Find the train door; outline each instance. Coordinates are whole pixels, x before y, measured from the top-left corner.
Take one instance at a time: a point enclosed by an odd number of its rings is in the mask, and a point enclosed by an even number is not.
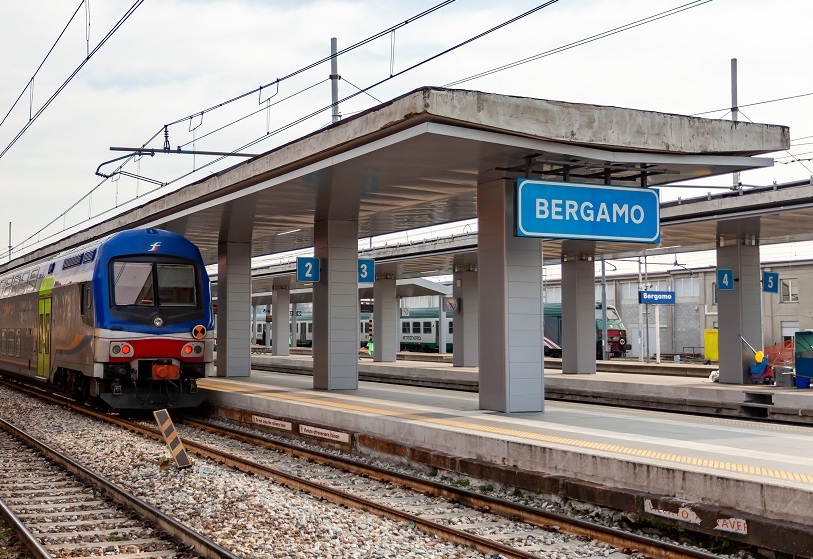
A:
[[[38,299],[38,325],[37,348],[37,376],[47,378],[50,372],[51,338],[51,296]]]
[[[307,337],[308,325],[313,323],[303,321],[298,323],[299,334],[296,345],[299,346],[307,346],[308,339]]]

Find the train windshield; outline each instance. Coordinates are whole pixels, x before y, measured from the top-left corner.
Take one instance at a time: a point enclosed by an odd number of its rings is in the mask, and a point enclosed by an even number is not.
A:
[[[607,328],[612,329],[624,330],[626,329],[622,321],[620,316],[614,307],[608,306],[606,310],[607,320]],[[602,311],[599,307],[595,312],[597,327],[598,329],[602,329]]]
[[[196,307],[196,291],[195,270],[193,265],[139,262],[127,262],[119,261],[113,263],[113,283],[114,305],[121,306],[152,307],[156,306],[169,307]]]
[[[607,307],[606,312],[608,322],[617,321],[621,321],[621,319],[614,307]],[[596,309],[595,314],[596,319],[602,319],[602,309],[598,308],[600,309]]]

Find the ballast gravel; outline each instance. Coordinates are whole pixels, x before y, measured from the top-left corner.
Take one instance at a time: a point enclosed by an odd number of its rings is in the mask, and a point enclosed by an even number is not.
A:
[[[194,467],[179,470],[168,460],[169,452],[163,443],[153,442],[119,428],[100,423],[66,410],[0,387],[0,416],[122,486],[135,495],[196,530],[236,554],[249,558],[303,559],[316,557],[329,559],[398,557],[427,559],[444,558],[483,558],[483,554],[465,547],[444,542],[411,526],[332,504],[284,487],[265,479],[240,473],[205,459],[196,458]]]

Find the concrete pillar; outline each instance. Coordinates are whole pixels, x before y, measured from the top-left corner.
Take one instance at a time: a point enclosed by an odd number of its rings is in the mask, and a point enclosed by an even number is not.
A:
[[[359,327],[358,281],[358,220],[323,219],[315,222],[314,233],[314,254],[321,261],[321,281],[313,285],[313,348],[314,388],[330,390],[356,389],[358,385],[358,362],[357,331]]]
[[[265,307],[264,325],[263,332],[263,346],[271,346],[271,335],[270,326],[267,320],[268,315],[271,314],[271,306],[267,304]],[[287,319],[286,322],[287,325]]]
[[[251,332],[250,343],[253,345],[257,343],[257,305],[250,305],[251,313],[251,326],[250,324]]]
[[[542,338],[542,255],[540,239],[520,238],[514,236],[515,181],[500,180],[478,186],[477,199],[479,224],[478,263],[480,290],[479,305],[480,384],[479,393],[480,408],[505,412],[544,411],[544,368]]]
[[[453,316],[453,364],[457,367],[478,367],[479,301],[479,280],[477,270],[476,254],[466,254],[464,255],[455,255],[454,266],[452,295],[458,302],[457,308]]]
[[[446,349],[447,345],[448,331],[448,324],[449,320],[447,319],[444,301],[445,297],[441,295],[437,298],[439,299],[438,308],[438,316],[439,318],[437,326],[437,330],[438,350],[440,355],[443,355],[447,353]]]
[[[290,297],[290,290],[288,286],[278,285],[274,285],[272,289],[272,324],[273,332],[272,336],[273,344],[272,355],[285,356],[290,355],[289,336],[290,331],[289,319]]]
[[[221,242],[218,246],[218,311],[219,319],[217,365],[217,377],[246,377],[250,375],[250,337],[246,335],[246,319],[251,308],[251,244],[247,242]]]
[[[722,290],[717,287],[717,299],[719,322],[718,342],[719,354],[719,382],[727,384],[742,384],[750,382],[750,366],[754,364],[754,352],[741,340],[740,335],[756,350],[763,350],[761,277],[759,239],[759,222],[758,217],[729,223],[721,221],[718,227],[717,252],[717,269],[729,269],[733,271],[733,290]]]
[[[295,303],[290,305],[289,315],[290,323],[290,331],[288,339],[288,343],[289,347],[297,347],[298,327],[298,305]]]
[[[562,245],[562,354],[562,372],[566,374],[596,374],[596,350],[597,334],[595,302],[595,269],[594,264],[595,242],[589,241],[564,241]]]
[[[377,277],[373,287],[374,305],[373,316],[374,362],[395,362],[397,358],[397,353],[400,348],[400,314],[398,305],[396,280],[394,276]]]

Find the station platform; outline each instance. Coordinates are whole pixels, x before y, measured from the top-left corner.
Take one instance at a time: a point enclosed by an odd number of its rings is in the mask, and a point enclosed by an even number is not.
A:
[[[287,357],[252,356],[253,368],[261,358],[264,367],[288,369],[285,373],[254,369],[249,377],[201,379],[199,386],[207,391],[207,405],[212,413],[265,428],[278,434],[318,442],[356,453],[378,455],[456,474],[623,510],[677,524],[689,529],[807,556],[813,556],[813,427],[768,421],[669,413],[654,404],[651,409],[592,406],[546,399],[545,412],[507,414],[479,409],[476,392],[360,380],[358,389],[346,391],[316,391],[307,372],[312,362],[309,356],[296,355]],[[702,378],[614,373],[570,375],[546,369],[545,392],[619,395],[642,402],[664,399],[705,402],[706,407],[743,403],[749,392],[769,395],[776,404],[795,408],[800,415],[813,416],[813,390],[721,385]],[[360,362],[359,370],[380,376],[418,376],[476,381],[477,368],[456,368],[447,363],[376,363]]]

